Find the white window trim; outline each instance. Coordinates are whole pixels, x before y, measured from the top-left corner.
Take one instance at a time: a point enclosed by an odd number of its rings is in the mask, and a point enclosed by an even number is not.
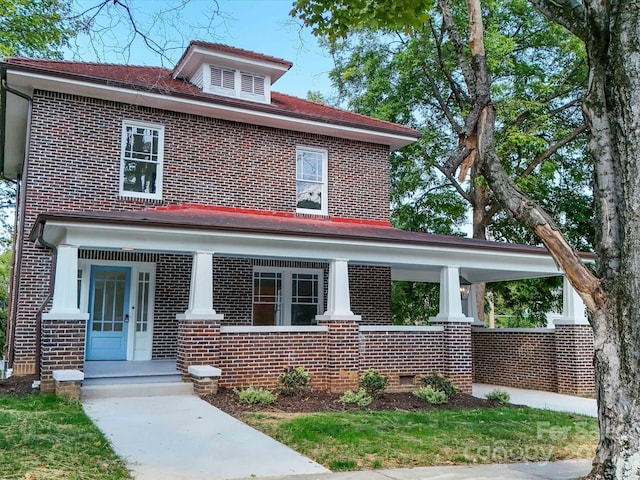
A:
[[[281,309],[281,324],[276,326],[291,326],[291,311],[292,289],[292,274],[314,274],[318,275],[318,297],[317,314],[322,315],[324,308],[324,269],[306,268],[282,267],[254,266],[251,279],[252,285],[252,290],[251,303],[252,309],[251,320],[252,326],[254,321],[253,316],[253,310],[255,291],[254,272],[280,273],[282,276]]]
[[[158,200],[162,199],[164,153],[164,126],[158,124],[129,120],[123,120],[121,132],[120,165],[119,182],[119,195],[122,197],[128,197],[149,199]],[[158,131],[158,160],[156,174],[156,193],[135,192],[124,189],[124,170],[125,160],[124,153],[126,146],[126,130],[127,126],[154,129]]]
[[[328,215],[328,150],[322,148],[299,145],[296,148],[296,172],[295,176],[296,180],[296,206],[297,204],[297,184],[298,180],[297,175],[297,156],[299,151],[304,151],[322,154],[322,172],[323,180],[321,196],[322,196],[321,210],[317,210],[300,208],[295,208],[297,213],[317,215]]]

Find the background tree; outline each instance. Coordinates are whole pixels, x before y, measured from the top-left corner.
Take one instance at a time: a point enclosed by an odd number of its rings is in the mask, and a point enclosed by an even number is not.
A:
[[[471,109],[471,97],[458,68],[458,51],[447,30],[444,18],[435,7],[430,11],[428,23],[409,29],[362,29],[350,32],[346,39],[328,37],[336,66],[330,75],[342,106],[360,113],[412,126],[424,132],[419,145],[394,155],[392,159],[392,222],[398,228],[436,233],[459,234],[466,203],[472,210],[473,238],[511,241],[540,245],[540,240],[504,213],[479,172],[477,163],[464,164],[458,177],[444,168],[464,126],[465,114]],[[514,177],[519,188],[541,203],[568,232],[577,248],[590,250],[592,238],[590,185],[591,169],[585,158],[584,125],[580,109],[587,69],[583,49],[578,40],[528,7],[525,0],[486,1],[487,14],[485,23],[494,102],[498,105],[496,143],[502,163]],[[498,306],[511,302],[510,313],[518,323],[546,324],[546,313],[561,306],[560,278],[498,283],[490,285]],[[407,282],[394,286],[394,304],[409,299],[412,306],[424,304],[413,295],[435,291],[432,287]],[[449,10],[453,24],[465,24],[466,4],[455,1]],[[478,312],[484,311],[483,289],[477,288],[479,299]],[[424,312],[418,309],[415,317],[425,318]]]
[[[438,9],[457,55],[457,76],[465,86],[470,99],[470,109],[464,113],[464,128],[458,133],[457,143],[443,169],[451,175],[475,164],[501,206],[542,241],[586,304],[594,334],[594,360],[600,427],[600,438],[590,479],[640,479],[640,378],[640,171],[640,0],[553,0],[530,0],[531,4],[553,21],[564,27],[584,42],[589,66],[588,84],[582,107],[589,135],[588,148],[594,168],[593,179],[596,265],[594,274],[585,265],[549,213],[517,186],[517,177],[505,165],[497,141],[501,125],[496,116],[499,105],[493,99],[491,65],[486,53],[484,20],[492,15],[490,9],[483,10],[480,0],[466,0],[465,4],[451,0],[438,0]],[[422,28],[430,19],[427,0],[381,1],[298,0],[294,11],[320,35],[336,38],[345,35],[350,28]],[[456,22],[451,5],[466,9],[466,22]]]

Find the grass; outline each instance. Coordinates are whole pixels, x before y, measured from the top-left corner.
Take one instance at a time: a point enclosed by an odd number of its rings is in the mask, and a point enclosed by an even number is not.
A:
[[[536,409],[503,407],[491,409],[457,409],[422,412],[362,412],[303,414],[251,413],[242,418],[246,422],[334,471],[439,465],[559,460],[573,458],[590,458],[594,455],[598,437],[598,427],[596,418]]]
[[[130,479],[124,463],[117,457],[100,431],[96,428],[85,414],[78,402],[68,401],[52,396],[31,395],[22,397],[0,397],[0,475],[1,479],[54,480],[66,479],[102,480]]]

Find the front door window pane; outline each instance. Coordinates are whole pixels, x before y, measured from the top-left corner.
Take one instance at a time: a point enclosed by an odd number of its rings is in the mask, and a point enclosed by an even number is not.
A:
[[[92,331],[99,331],[108,332],[115,331],[123,331],[124,317],[124,307],[126,283],[126,272],[97,271],[95,275],[94,284],[94,298],[92,316]]]

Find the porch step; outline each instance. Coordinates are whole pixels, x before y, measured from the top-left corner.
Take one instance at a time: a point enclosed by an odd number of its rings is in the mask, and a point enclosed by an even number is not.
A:
[[[81,399],[84,400],[102,398],[143,397],[148,396],[193,395],[193,384],[189,382],[183,382],[146,383],[127,383],[103,385],[84,385],[81,389]]]
[[[168,383],[182,383],[182,375],[178,372],[175,373],[137,374],[117,374],[86,377],[82,384],[86,386],[107,385],[141,384]]]

